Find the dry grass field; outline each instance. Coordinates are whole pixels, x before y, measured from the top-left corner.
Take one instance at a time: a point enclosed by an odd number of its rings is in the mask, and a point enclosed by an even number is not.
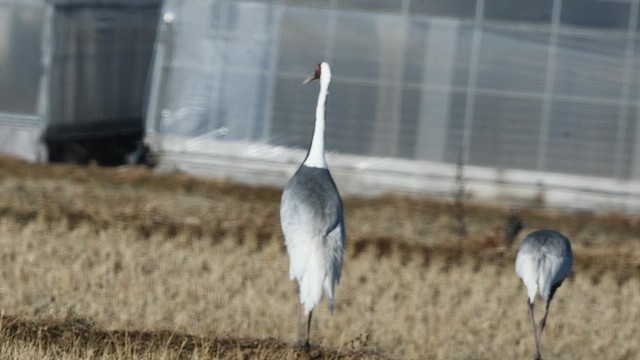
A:
[[[465,206],[466,237],[457,236],[454,208],[445,202],[396,196],[345,199],[347,246],[343,278],[337,289],[336,312],[330,317],[324,301],[315,312],[310,351],[293,345],[296,300],[294,284],[288,280],[288,262],[279,226],[279,190],[243,186],[175,174],[159,174],[146,169],[32,165],[0,157],[0,359],[283,359],[379,359],[532,359],[533,341],[526,305],[526,293],[513,268],[516,245],[525,234],[540,227],[555,228],[571,237],[575,256],[574,273],[557,292],[542,341],[542,352],[546,359],[640,359],[640,218],[618,214],[560,213],[522,208],[525,227],[512,247],[505,246],[502,234],[508,209],[472,204]]]

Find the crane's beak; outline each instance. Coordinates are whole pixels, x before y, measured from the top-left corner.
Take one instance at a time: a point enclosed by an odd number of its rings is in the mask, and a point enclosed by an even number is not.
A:
[[[303,85],[305,85],[319,78],[316,74],[314,74],[308,77],[303,81]]]

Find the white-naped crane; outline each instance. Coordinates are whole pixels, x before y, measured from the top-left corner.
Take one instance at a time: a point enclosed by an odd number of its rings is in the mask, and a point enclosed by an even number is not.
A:
[[[521,278],[527,290],[527,301],[530,319],[533,327],[536,354],[535,359],[541,359],[540,348],[540,338],[545,326],[550,304],[556,291],[563,281],[571,273],[573,261],[572,251],[569,239],[562,234],[554,230],[543,229],[532,232],[523,239],[516,257],[515,267],[517,275]],[[545,312],[537,327],[534,317],[534,302],[537,292],[546,303]]]
[[[309,346],[310,331],[313,309],[321,300],[323,289],[327,297],[329,310],[333,314],[335,284],[340,280],[343,262],[345,231],[342,200],[328,169],[325,157],[324,138],[326,103],[331,76],[330,66],[325,62],[316,65],[314,74],[305,80],[303,85],[319,78],[320,88],[315,114],[315,125],[311,144],[306,158],[285,187],[281,198],[280,215],[281,224],[290,261],[289,278],[297,281],[297,288],[299,296],[296,329],[299,337],[300,313],[301,304],[307,320],[307,328],[305,346]]]

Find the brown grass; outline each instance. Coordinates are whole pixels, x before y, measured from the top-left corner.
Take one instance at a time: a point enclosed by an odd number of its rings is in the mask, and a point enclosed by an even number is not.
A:
[[[474,203],[466,206],[467,235],[459,248],[451,204],[401,196],[345,199],[348,242],[343,279],[337,290],[337,309],[331,317],[323,304],[316,312],[310,352],[292,345],[295,303],[294,287],[287,277],[288,261],[281,237],[278,214],[279,191],[193,178],[182,174],[158,174],[142,168],[110,169],[87,167],[31,165],[9,159],[0,159],[0,304],[4,313],[0,330],[0,358],[136,359],[157,358],[372,358],[483,359],[532,357],[533,342],[525,304],[525,290],[513,272],[514,250],[506,248],[501,237],[508,210]],[[557,292],[543,339],[543,354],[553,358],[635,359],[640,355],[640,221],[637,217],[615,214],[572,214],[521,209],[526,233],[538,227],[556,228],[571,237],[575,256],[574,274]]]
[[[331,358],[352,359],[356,358],[381,359],[382,357],[371,351],[353,351],[347,350],[339,351],[318,347],[310,349],[273,339],[227,338],[221,337],[205,338],[168,330],[150,331],[105,330],[97,328],[89,321],[82,319],[67,319],[62,321],[53,319],[27,320],[14,317],[2,317],[2,325],[0,337],[5,346],[9,348],[27,345],[36,345],[39,355],[55,357],[108,359],[119,358],[165,358],[170,359],[213,358],[232,359],[240,358],[263,359],[298,359],[302,358],[319,359]],[[14,355],[22,356],[27,355],[22,351],[18,351]],[[3,355],[8,356],[3,350]]]

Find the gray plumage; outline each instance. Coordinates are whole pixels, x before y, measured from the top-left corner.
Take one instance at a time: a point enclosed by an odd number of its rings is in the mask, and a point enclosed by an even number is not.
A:
[[[283,192],[282,203],[283,211],[292,214],[287,217],[287,221],[295,223],[299,213],[296,209],[303,207],[314,213],[310,224],[316,234],[325,236],[335,229],[339,224],[343,222],[343,209],[342,202],[335,184],[328,169],[308,167],[302,164],[295,174],[286,185]]]
[[[571,246],[568,238],[557,231],[544,229],[536,231],[526,236],[523,240],[518,251],[515,264],[516,272],[527,288],[527,300],[530,318],[534,331],[534,337],[536,352],[536,359],[540,359],[540,338],[545,325],[550,303],[557,289],[571,272],[573,261]],[[535,297],[538,292],[546,304],[545,311],[538,327],[536,325],[533,312]]]
[[[280,209],[281,224],[290,261],[289,276],[298,283],[299,305],[304,305],[304,313],[308,315],[306,344],[308,345],[312,311],[321,299],[323,292],[327,295],[329,309],[333,313],[334,303],[334,289],[341,276],[344,249],[345,233],[343,209],[341,198],[327,167],[324,151],[325,106],[331,75],[329,64],[323,62],[317,65],[315,73],[303,83],[308,83],[316,79],[320,79],[320,89],[316,111],[316,120],[311,145],[303,163],[286,185],[283,191]]]
[[[300,284],[300,301],[305,307],[305,313],[309,313],[315,305],[319,302],[323,287],[328,296],[329,309],[333,311],[334,295],[334,288],[341,276],[345,233],[342,202],[332,177],[327,169],[310,167],[302,165],[286,185],[282,195],[281,208],[281,222],[290,259],[290,279],[297,279]]]

